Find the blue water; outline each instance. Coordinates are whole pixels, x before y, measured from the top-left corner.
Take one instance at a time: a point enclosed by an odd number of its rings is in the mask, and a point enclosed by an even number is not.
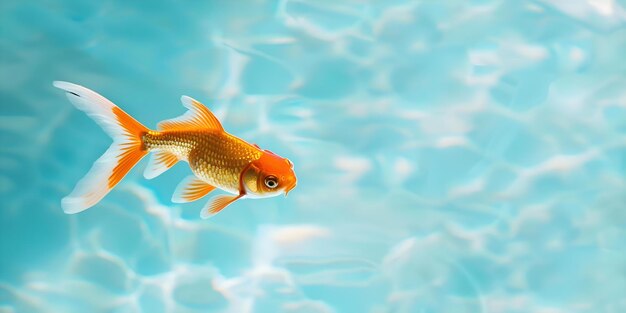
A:
[[[626,313],[626,0],[451,1],[150,1],[2,1],[0,5],[0,312],[293,312],[453,312]],[[178,98],[185,93],[209,105],[229,132],[293,160],[300,183],[287,197],[239,201],[208,221],[198,217],[205,200],[183,205],[169,201],[176,186],[190,171],[184,162],[154,180],[143,179],[144,160],[100,204],[78,215],[64,215],[59,203],[111,143],[106,134],[50,84],[55,80],[68,80],[100,92],[149,127],[185,112]]]

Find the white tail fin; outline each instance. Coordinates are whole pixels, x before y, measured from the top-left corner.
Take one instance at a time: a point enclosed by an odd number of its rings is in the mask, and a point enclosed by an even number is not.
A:
[[[98,203],[148,152],[143,146],[141,137],[149,130],[111,102],[95,92],[84,87],[67,82],[55,81],[52,85],[65,91],[69,100],[79,109],[83,111],[101,126],[113,139],[113,143],[109,148],[94,164],[85,177],[80,180],[70,195],[64,198],[61,203],[65,213],[71,214],[83,211]]]

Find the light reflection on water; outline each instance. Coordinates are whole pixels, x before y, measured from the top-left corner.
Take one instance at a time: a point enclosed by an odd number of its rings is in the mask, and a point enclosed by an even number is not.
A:
[[[362,2],[272,1],[132,4],[120,1],[95,4],[66,0],[58,2],[3,2],[0,44],[2,104],[0,162],[0,312],[621,312],[626,310],[624,268],[626,261],[626,117],[625,2],[615,1],[386,1]],[[169,202],[175,187],[190,171],[182,163],[150,182],[142,178],[143,162],[99,205],[79,215],[63,215],[60,202],[109,144],[110,139],[50,85],[53,80],[73,81],[102,93],[148,126],[183,113],[178,97],[184,93],[208,104],[230,132],[290,158],[295,163],[299,186],[286,197],[240,201],[207,222],[198,218],[203,202],[180,205]]]

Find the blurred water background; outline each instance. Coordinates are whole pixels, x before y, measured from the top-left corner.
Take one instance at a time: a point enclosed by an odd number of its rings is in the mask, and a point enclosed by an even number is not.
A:
[[[5,1],[0,2],[0,206],[0,312],[238,312],[453,312],[624,313],[626,307],[626,0],[454,1],[106,1]],[[55,80],[68,80],[100,92],[149,127],[185,112],[178,98],[184,93],[209,105],[230,132],[293,160],[300,182],[288,197],[240,201],[208,221],[198,215],[206,200],[180,206],[169,201],[176,186],[190,171],[184,162],[150,182],[142,177],[145,160],[96,207],[76,215],[64,215],[59,203],[111,143],[106,134],[50,84]]]

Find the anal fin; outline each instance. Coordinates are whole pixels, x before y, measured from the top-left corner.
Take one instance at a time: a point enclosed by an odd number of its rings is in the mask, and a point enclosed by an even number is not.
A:
[[[195,176],[191,175],[184,179],[177,187],[172,197],[172,202],[177,203],[183,203],[195,201],[203,197],[215,189],[215,187],[203,181]]]
[[[176,164],[179,160],[177,156],[172,153],[165,150],[155,150],[150,157],[148,165],[144,172],[144,177],[147,179],[151,179],[156,177],[163,173]]]

